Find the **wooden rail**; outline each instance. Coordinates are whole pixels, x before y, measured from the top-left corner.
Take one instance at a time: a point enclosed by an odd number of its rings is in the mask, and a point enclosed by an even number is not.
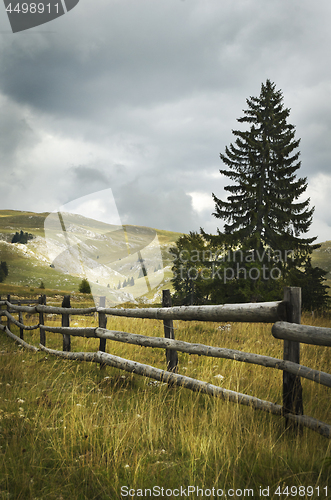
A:
[[[309,326],[305,325],[301,325],[293,324],[285,322],[276,322],[272,328],[272,333],[275,338],[280,339],[288,340],[308,344],[324,346],[331,346],[331,328]]]
[[[297,288],[286,288],[283,301],[266,303],[242,304],[233,304],[214,306],[197,306],[171,307],[169,291],[163,291],[163,308],[143,308],[139,309],[105,308],[105,302],[101,297],[100,307],[88,308],[70,308],[70,296],[65,297],[61,307],[51,307],[46,305],[46,296],[41,296],[37,304],[33,306],[13,304],[9,296],[0,302],[0,306],[6,306],[7,310],[0,310],[0,316],[7,317],[7,326],[0,325],[0,329],[24,347],[45,352],[68,359],[76,359],[100,363],[101,369],[108,365],[165,382],[171,385],[177,385],[273,413],[285,416],[286,425],[306,426],[331,439],[331,426],[303,414],[302,390],[300,378],[302,377],[331,388],[331,375],[300,364],[300,341],[317,345],[331,345],[331,329],[303,326],[299,325],[301,317],[301,290]],[[283,406],[278,405],[222,388],[177,374],[178,357],[177,352],[229,359],[276,369],[283,371]],[[284,355],[282,359],[200,344],[196,344],[175,340],[172,322],[175,318],[186,321],[195,320],[199,321],[266,322],[274,323],[272,330],[273,336],[284,340]],[[106,340],[117,341],[142,346],[166,349],[167,371],[120,358],[106,353]],[[107,315],[163,320],[164,325],[165,338],[158,338],[107,329]],[[95,353],[71,353],[70,336],[92,337],[100,339],[99,351]],[[92,328],[70,328],[70,316],[90,314],[97,313],[99,318],[98,327]],[[63,352],[46,348],[46,332],[63,334]],[[23,338],[23,329],[30,330],[40,328],[40,341],[39,348],[29,345]],[[62,314],[62,327],[51,327],[44,324],[44,313]],[[39,324],[27,327],[23,323],[21,313],[39,314]],[[20,328],[20,337],[16,336],[10,330],[10,321]],[[13,317],[12,312],[19,312],[19,322]]]
[[[220,322],[252,322],[273,323],[277,321],[286,320],[286,304],[283,300],[276,302],[257,303],[247,304],[231,304],[211,306],[183,306],[156,308],[132,308],[134,309],[96,307],[90,308],[70,308],[70,315],[82,315],[94,313],[96,312],[114,316],[124,316],[130,318],[139,318],[165,320],[201,321]],[[32,314],[39,313],[68,314],[67,307],[52,307],[44,305],[24,306],[15,305],[6,301],[0,301],[0,305],[6,305],[15,311],[20,311]]]

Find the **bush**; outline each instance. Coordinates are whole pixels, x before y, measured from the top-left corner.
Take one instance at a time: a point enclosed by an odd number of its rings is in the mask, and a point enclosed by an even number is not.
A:
[[[5,261],[1,261],[0,266],[0,282],[3,282],[6,277],[8,276],[8,267],[6,262]]]
[[[79,292],[81,293],[85,293],[89,294],[91,293],[91,289],[89,283],[87,279],[83,279],[79,286]]]
[[[29,240],[33,239],[33,235],[29,233],[25,232],[24,233],[21,229],[20,233],[18,232],[15,233],[12,238],[11,243],[16,243],[27,244],[28,240]]]

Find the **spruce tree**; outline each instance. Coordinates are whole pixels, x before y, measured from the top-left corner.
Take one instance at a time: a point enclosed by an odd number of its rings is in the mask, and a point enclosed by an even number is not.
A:
[[[296,173],[300,166],[298,147],[301,139],[295,139],[295,127],[287,122],[291,110],[284,107],[282,93],[269,79],[261,87],[260,97],[251,97],[246,100],[248,107],[237,121],[249,125],[245,131],[234,130],[235,142],[225,149],[225,153],[219,156],[228,169],[221,169],[220,173],[231,180],[234,184],[224,187],[229,194],[227,201],[222,201],[213,194],[215,205],[215,217],[225,221],[222,243],[232,247],[238,245],[251,249],[262,251],[267,249],[272,252],[276,252],[282,268],[288,267],[288,255],[285,251],[293,250],[291,262],[293,266],[301,265],[309,253],[316,247],[312,245],[316,238],[303,238],[299,235],[307,232],[311,224],[314,209],[309,208],[310,200],[296,201],[307,189],[307,178],[296,178]]]

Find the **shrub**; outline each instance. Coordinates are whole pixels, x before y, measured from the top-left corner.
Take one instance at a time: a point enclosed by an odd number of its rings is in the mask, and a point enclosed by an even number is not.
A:
[[[33,235],[29,233],[25,232],[24,233],[21,229],[20,233],[18,232],[15,233],[12,238],[11,243],[17,243],[26,244],[28,241],[29,240],[33,239]]]
[[[8,276],[8,267],[6,262],[5,261],[1,261],[0,266],[0,282],[3,282],[6,277]]]
[[[91,289],[88,280],[84,278],[80,284],[79,287],[79,292],[81,293],[85,293],[89,294],[91,293]]]

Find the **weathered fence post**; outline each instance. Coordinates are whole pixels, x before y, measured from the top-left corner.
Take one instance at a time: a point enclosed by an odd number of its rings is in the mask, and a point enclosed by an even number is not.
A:
[[[18,314],[18,321],[23,324],[23,315],[22,311],[19,311]],[[24,340],[24,332],[23,327],[20,326],[20,339]],[[18,305],[19,306],[21,306],[21,302],[19,300]]]
[[[10,327],[11,323],[9,317],[7,319],[7,327],[9,331],[10,329]],[[10,302],[10,295],[7,295],[7,301]],[[7,304],[7,311],[10,312],[10,308]]]
[[[102,312],[98,312],[98,319],[99,323],[98,323],[100,328],[106,328],[107,326],[107,319],[106,314]],[[105,352],[106,350],[106,339],[101,337],[99,347],[99,351]],[[101,307],[105,308],[106,304],[106,297],[101,295],[99,303],[99,307]],[[107,366],[103,363],[100,363],[100,369],[103,369]]]
[[[69,352],[71,348],[71,340],[70,335],[67,334],[63,334],[63,351]],[[64,313],[62,313],[62,327],[68,327],[70,326],[70,322],[69,313],[68,314]],[[69,308],[71,307],[70,302],[70,295],[65,295],[62,302],[62,307],[65,308]]]
[[[177,351],[166,349],[167,369],[169,371],[177,373],[178,358]],[[174,335],[173,320],[167,320],[163,320],[164,328],[164,332],[165,338],[174,339]],[[171,307],[172,305],[170,290],[163,290],[162,307]]]
[[[46,345],[46,338],[45,329],[44,331],[41,327],[40,329],[40,344],[44,346]],[[38,304],[42,305],[46,305],[46,295],[41,295],[38,299]],[[39,325],[44,325],[44,316],[42,312],[40,312],[39,315]]]
[[[299,415],[303,415],[303,408],[302,389],[300,377],[285,371],[283,371],[283,414],[290,413]],[[287,313],[287,322],[301,324],[301,288],[297,287],[284,287],[284,301],[286,301]],[[288,340],[284,340],[284,348],[283,359],[299,364],[300,364],[300,343],[298,342]],[[288,418],[286,419],[286,428],[289,424]]]

